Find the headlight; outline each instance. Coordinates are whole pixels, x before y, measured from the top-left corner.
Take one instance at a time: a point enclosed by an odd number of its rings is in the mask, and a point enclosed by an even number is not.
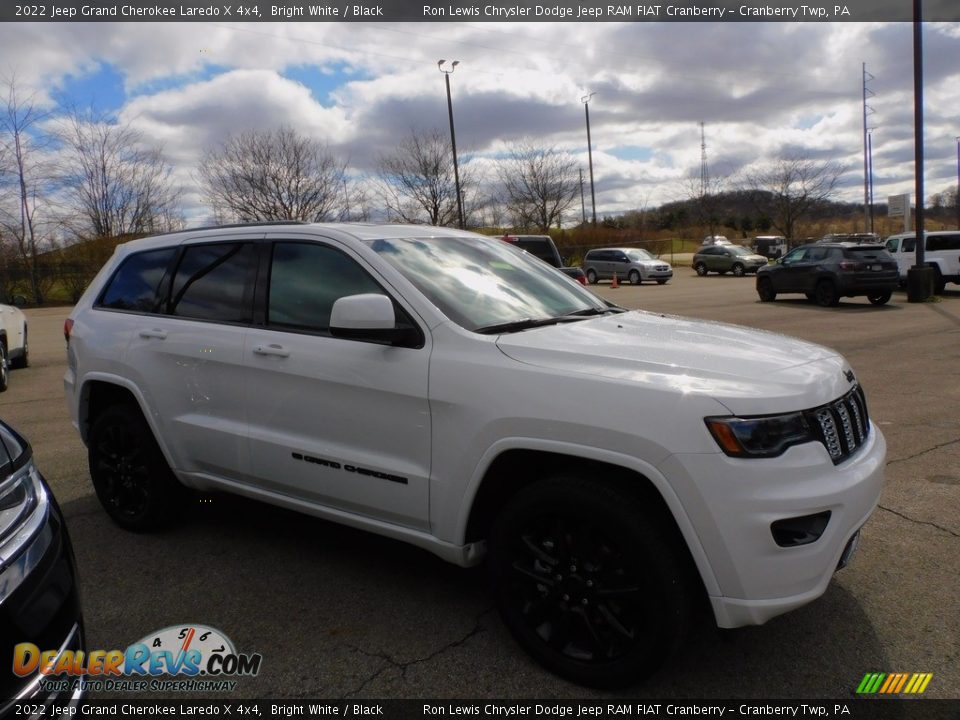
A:
[[[17,554],[23,546],[33,535],[44,520],[47,507],[47,497],[38,472],[31,461],[0,483],[0,560],[6,561]]]
[[[783,415],[752,417],[711,417],[705,418],[706,425],[724,453],[733,457],[774,457],[780,455],[790,446],[812,441],[816,439],[803,414],[798,412]]]

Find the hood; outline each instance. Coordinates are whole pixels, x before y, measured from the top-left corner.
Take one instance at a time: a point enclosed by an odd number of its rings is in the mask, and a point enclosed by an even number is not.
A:
[[[674,388],[677,392],[702,394],[721,402],[734,414],[763,414],[807,409],[832,401],[850,389],[852,381],[843,374],[850,368],[834,350],[778,334],[739,326],[639,311],[630,312],[503,335],[496,341],[502,353],[517,361],[579,376],[592,376],[625,383]]]

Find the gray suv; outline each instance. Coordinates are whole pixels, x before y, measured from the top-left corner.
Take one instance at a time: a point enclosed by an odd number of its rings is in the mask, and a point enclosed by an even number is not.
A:
[[[768,258],[744,247],[735,245],[714,245],[700,248],[693,258],[692,266],[699,276],[705,276],[710,272],[716,272],[722,274],[730,272],[737,277],[756,272],[768,263]]]
[[[582,265],[589,283],[595,284],[602,279],[612,279],[616,273],[618,280],[627,280],[635,286],[643,281],[654,281],[662,285],[672,278],[673,272],[671,265],[659,259],[644,249],[632,248],[602,248],[588,251],[584,258]]]

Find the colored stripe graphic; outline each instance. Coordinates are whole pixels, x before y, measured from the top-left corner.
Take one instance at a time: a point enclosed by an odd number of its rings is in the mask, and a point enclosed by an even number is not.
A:
[[[866,673],[856,690],[856,694],[923,694],[932,679],[933,673]]]

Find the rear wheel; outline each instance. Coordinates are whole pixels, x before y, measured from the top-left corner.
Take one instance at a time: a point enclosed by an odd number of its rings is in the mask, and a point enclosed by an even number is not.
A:
[[[705,263],[699,262],[695,264],[694,268],[698,276],[706,276],[708,272]]]
[[[6,345],[4,341],[0,341],[0,392],[3,392],[7,390],[9,385],[9,365]]]
[[[739,263],[735,263],[732,267],[732,272],[734,276],[741,277],[745,275],[745,267]]]
[[[587,280],[589,284],[597,284],[598,278],[596,272],[592,269],[588,269],[586,274]]]
[[[23,346],[21,355],[15,359],[11,361],[11,367],[18,369],[26,368],[29,364],[29,351],[27,329],[25,326],[24,331]]]
[[[89,470],[98,499],[113,521],[125,529],[136,531],[152,530],[169,524],[178,513],[186,496],[186,490],[172,474],[149,426],[138,408],[132,405],[123,404],[112,406],[103,411],[92,425],[88,445]]]
[[[776,300],[776,294],[771,279],[766,277],[757,278],[757,292],[761,302],[770,302]]]
[[[817,304],[824,307],[832,307],[838,305],[840,298],[835,285],[831,280],[823,279],[817,283],[814,294]]]
[[[639,285],[641,282],[641,276],[638,270],[631,270],[628,276],[630,283],[634,285]]]
[[[892,296],[892,292],[890,291],[880,293],[876,293],[868,295],[868,299],[871,304],[879,306],[885,304],[889,301]]]
[[[941,295],[945,292],[946,282],[938,266],[934,266],[934,291],[936,295]]]
[[[689,628],[695,590],[691,563],[669,519],[627,489],[575,476],[562,476],[535,483],[520,491],[499,515],[492,533],[489,565],[498,609],[509,630],[526,651],[549,670],[576,683],[597,687],[619,687],[637,682],[653,672],[676,650]]]

